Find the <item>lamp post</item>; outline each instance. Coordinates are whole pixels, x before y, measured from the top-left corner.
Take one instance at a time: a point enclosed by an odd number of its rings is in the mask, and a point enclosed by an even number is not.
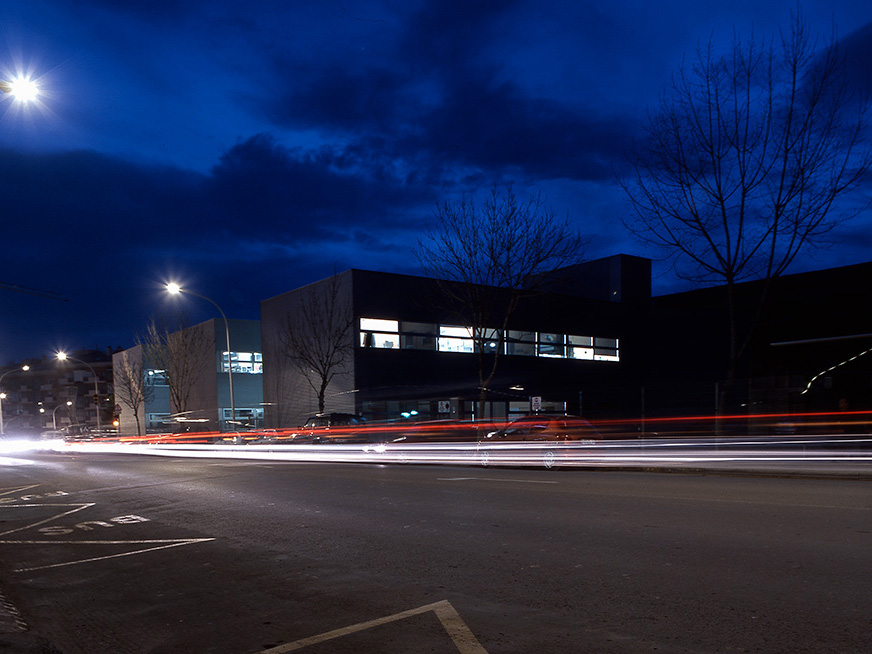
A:
[[[8,375],[12,373],[21,371],[25,372],[30,370],[30,365],[24,365],[19,368],[12,369],[7,371],[0,376],[0,384],[2,384],[2,380]],[[6,393],[0,391],[0,435],[5,433],[4,429],[2,407],[2,400],[7,398]]]
[[[94,384],[96,412],[97,432],[99,435],[102,431],[100,414],[99,393],[98,378],[97,374],[92,366],[84,361],[70,356],[63,352],[59,352],[55,355],[59,361],[64,361],[68,360],[77,362],[87,367],[92,373],[94,380]]]
[[[70,407],[73,403],[69,400],[64,404],[58,405],[54,408],[52,416],[53,424],[53,430],[57,432],[57,425],[56,414],[58,409],[64,406]]]
[[[202,299],[210,303],[219,311],[224,321],[226,341],[226,347],[228,359],[227,366],[229,393],[231,409],[231,424],[236,425],[235,404],[232,371],[232,354],[230,342],[230,336],[229,323],[224,312],[218,304],[213,300],[207,297],[186,289],[182,289],[177,283],[167,283],[166,290],[171,294],[176,294],[185,293]]]

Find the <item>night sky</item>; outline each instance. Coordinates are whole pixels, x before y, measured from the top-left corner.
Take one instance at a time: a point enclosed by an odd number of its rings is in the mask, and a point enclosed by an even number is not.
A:
[[[0,111],[0,282],[60,295],[66,301],[0,289],[0,365],[65,349],[129,347],[148,319],[166,305],[163,283],[172,280],[219,303],[230,317],[258,319],[260,301],[351,267],[421,274],[412,250],[438,203],[510,181],[521,195],[539,190],[558,214],[566,214],[589,240],[588,260],[617,253],[656,256],[624,230],[619,218],[628,208],[615,179],[646,115],[685,57],[710,36],[726,45],[734,30],[768,36],[787,23],[795,0],[662,0],[396,1],[80,0],[2,0],[0,7],[0,79],[29,74],[43,90],[38,102],[25,106],[2,94]],[[825,38],[834,28],[853,63],[853,81],[872,79],[872,4],[867,0],[816,0],[802,3],[805,14]],[[830,245],[797,262],[791,272],[872,260],[869,214],[832,233]],[[183,295],[194,322],[218,316],[208,302]],[[681,289],[665,265],[655,265],[655,292]],[[858,193],[872,197],[872,179]]]

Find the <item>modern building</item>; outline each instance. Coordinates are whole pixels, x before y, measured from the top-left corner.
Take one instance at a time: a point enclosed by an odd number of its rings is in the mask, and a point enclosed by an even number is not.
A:
[[[506,328],[502,347],[497,334],[502,324],[482,325],[492,332],[485,364],[490,365],[499,346],[497,370],[488,387],[483,413],[476,404],[480,394],[479,357],[474,344],[470,308],[456,299],[460,284],[413,276],[358,270],[349,271],[261,302],[264,354],[264,393],[267,426],[298,425],[318,410],[316,375],[294,363],[301,345],[290,337],[296,315],[325,311],[332,301],[336,313],[333,323],[349,326],[340,337],[347,357],[336,367],[325,396],[325,410],[358,413],[369,419],[394,419],[408,414],[424,418],[500,418],[527,413],[534,409],[586,414],[609,413],[619,408],[625,384],[639,375],[634,363],[640,360],[639,316],[647,313],[650,300],[650,260],[621,255],[553,272],[542,282],[548,291],[523,295]],[[490,288],[485,291],[503,304],[509,301],[506,289]]]
[[[120,431],[125,434],[183,431],[225,431],[263,427],[262,359],[259,321],[228,319],[231,353],[227,353],[225,324],[223,319],[213,319],[190,327],[170,337],[179,347],[170,358],[170,370],[161,367],[144,355],[141,345],[116,353],[113,358],[117,403],[120,409]],[[144,395],[141,407],[137,407],[139,426],[135,417],[131,393],[125,391],[125,360],[130,371],[143,380]],[[234,397],[231,403],[231,382]]]
[[[478,410],[479,374],[468,307],[458,306],[450,283],[427,278],[359,270],[352,270],[261,302],[266,426],[295,426],[317,411],[317,374],[295,363],[299,339],[288,338],[297,315],[318,313],[332,294],[337,315],[332,323],[349,325],[342,338],[347,357],[335,368],[325,393],[325,411],[358,413],[369,419],[509,417],[535,410],[568,412],[594,418],[638,419],[671,416],[711,416],[729,411],[751,416],[759,413],[872,410],[872,330],[863,308],[872,305],[872,263],[782,276],[766,287],[762,281],[737,284],[735,294],[742,331],[757,323],[731,382],[733,405],[724,406],[724,389],[728,382],[730,330],[727,309],[727,290],[722,286],[652,297],[650,260],[620,254],[553,272],[541,280],[545,291],[523,297],[505,330],[496,374],[489,385],[484,411]],[[498,298],[505,290],[493,288],[484,290]],[[764,311],[758,315],[759,299],[765,291]],[[500,346],[494,330],[490,348]]]

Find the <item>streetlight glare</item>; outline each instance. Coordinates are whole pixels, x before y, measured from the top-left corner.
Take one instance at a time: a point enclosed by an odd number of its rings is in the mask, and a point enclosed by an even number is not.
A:
[[[56,356],[58,360],[63,361],[67,359],[67,355],[66,353],[61,351],[56,353]]]
[[[40,93],[38,85],[32,79],[25,77],[18,77],[12,80],[0,82],[0,88],[4,92],[9,93],[21,102],[27,102],[35,100]]]
[[[181,292],[181,287],[176,283],[171,282],[171,283],[166,284],[166,289],[169,293],[173,294],[177,294]]]

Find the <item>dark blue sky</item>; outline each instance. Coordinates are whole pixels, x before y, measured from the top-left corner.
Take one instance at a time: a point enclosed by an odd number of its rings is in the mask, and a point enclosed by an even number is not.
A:
[[[259,318],[259,301],[349,267],[419,273],[411,251],[438,202],[511,180],[518,191],[540,190],[554,210],[569,217],[589,239],[588,259],[619,253],[654,255],[622,229],[619,218],[627,209],[613,177],[647,110],[698,41],[728,40],[733,32],[769,34],[787,22],[795,1],[728,0],[492,1],[321,1],[158,0],[4,0],[0,6],[0,79],[27,72],[44,90],[39,103],[23,108],[4,94],[0,104],[0,282],[45,290],[69,299],[65,302],[0,289],[0,364],[61,348],[127,346],[165,300],[161,284],[171,279],[217,301],[230,317]],[[802,3],[805,14],[825,37],[834,26],[867,77],[872,71],[872,4],[868,0],[816,0]],[[832,235],[832,246],[798,262],[793,271],[871,260],[869,217],[862,216]],[[187,297],[194,321],[214,317],[211,304]],[[655,291],[675,287],[669,272],[656,266]]]

